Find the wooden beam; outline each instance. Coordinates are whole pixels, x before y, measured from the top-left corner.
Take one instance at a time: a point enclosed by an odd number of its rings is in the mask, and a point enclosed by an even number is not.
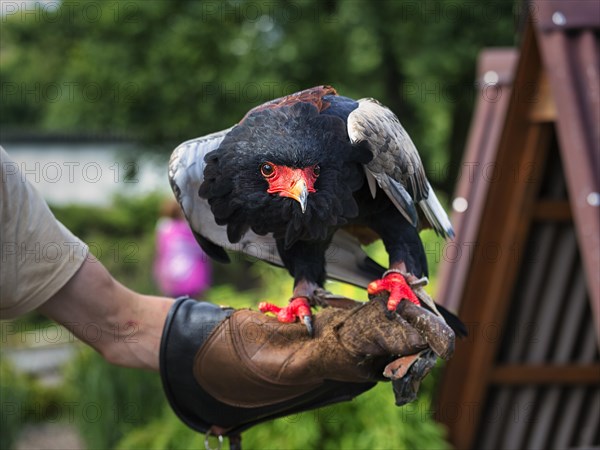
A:
[[[534,123],[555,122],[557,118],[557,112],[555,103],[552,96],[550,84],[545,72],[541,72],[538,84],[538,89],[532,96],[530,100],[532,103],[532,107],[529,113],[529,120]]]
[[[527,384],[593,384],[600,385],[600,364],[593,364],[591,365],[507,365],[497,366],[492,372],[490,376],[490,382],[497,384],[514,384],[518,385]]]
[[[499,144],[493,161],[498,173],[528,173],[528,177],[490,179],[479,231],[471,243],[474,248],[471,269],[466,277],[459,316],[469,327],[471,332],[467,341],[457,342],[455,354],[446,367],[441,384],[440,395],[436,404],[436,411],[442,411],[454,405],[474,405],[473,414],[468,417],[464,416],[451,420],[438,413],[436,417],[448,427],[450,440],[454,447],[461,449],[473,448],[482,415],[483,402],[489,383],[489,378],[493,368],[499,341],[482,338],[480,329],[504,323],[521,263],[513,255],[523,254],[527,236],[533,219],[533,212],[552,131],[549,123],[531,123],[528,118],[532,103],[518,95],[534,90],[541,71],[540,59],[531,24],[525,34],[523,48]],[[495,254],[489,252],[495,248],[499,251]]]
[[[535,203],[533,215],[535,220],[543,221],[566,222],[572,221],[572,215],[570,206],[568,201],[558,200],[542,200]]]

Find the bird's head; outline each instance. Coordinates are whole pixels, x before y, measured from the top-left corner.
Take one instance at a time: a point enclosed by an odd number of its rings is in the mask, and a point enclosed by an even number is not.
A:
[[[318,163],[302,168],[296,168],[287,166],[282,164],[278,165],[270,161],[267,161],[260,164],[260,173],[268,183],[268,188],[266,192],[270,194],[276,194],[296,200],[300,205],[303,214],[306,210],[309,193],[316,193],[315,184],[320,174],[320,166]]]
[[[346,218],[356,216],[358,209],[351,193],[360,186],[359,164],[351,160],[357,152],[348,140],[344,122],[337,117],[321,115],[312,104],[298,103],[293,105],[259,111],[249,115],[225,137],[218,149],[206,155],[203,181],[198,194],[208,200],[217,223],[227,226],[229,240],[236,243],[249,228],[258,234],[274,233],[275,237],[285,237],[287,246],[299,239],[325,239],[331,227],[344,223]]]

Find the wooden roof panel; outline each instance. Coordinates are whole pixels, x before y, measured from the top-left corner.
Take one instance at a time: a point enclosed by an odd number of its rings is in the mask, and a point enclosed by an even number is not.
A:
[[[534,1],[534,20],[536,36],[540,46],[543,66],[548,77],[553,97],[558,107],[557,134],[578,236],[582,244],[584,267],[590,292],[597,330],[600,336],[600,126],[600,45],[598,31],[600,27],[600,1],[551,1]]]
[[[467,255],[469,248],[476,240],[482,214],[490,184],[485,171],[495,163],[495,154],[502,130],[511,92],[512,79],[519,51],[513,49],[501,48],[484,50],[479,57],[477,82],[480,92],[474,114],[473,122],[467,144],[456,191],[454,205],[457,205],[456,200],[462,201],[466,208],[453,208],[451,219],[457,233],[453,243],[463,256],[454,262],[441,265],[439,276],[439,285],[444,286],[440,300],[449,309],[457,311],[460,306],[467,274],[472,261]],[[495,84],[485,83],[486,74],[490,74],[498,80]]]

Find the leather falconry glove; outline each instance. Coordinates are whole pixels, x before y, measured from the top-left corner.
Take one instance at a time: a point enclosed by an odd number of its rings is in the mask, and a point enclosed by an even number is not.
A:
[[[392,379],[398,405],[414,400],[421,380],[435,363],[437,356],[447,360],[454,350],[454,333],[441,319],[430,312],[407,301],[401,301],[395,316],[386,315],[385,297],[379,297],[370,302],[362,303],[340,299],[322,302],[335,306],[325,308],[314,317],[314,337],[309,337],[302,323],[284,324],[257,311],[225,309],[212,304],[186,298],[178,300],[172,308],[166,322],[161,345],[160,367],[164,390],[172,407],[182,421],[195,430],[205,433],[230,436],[233,447],[235,437],[242,431],[261,422],[351,399],[373,387],[379,381]]]

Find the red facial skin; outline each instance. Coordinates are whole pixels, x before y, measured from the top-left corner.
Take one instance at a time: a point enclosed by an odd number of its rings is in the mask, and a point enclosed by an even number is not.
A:
[[[318,176],[315,172],[316,165],[311,166],[301,169],[296,169],[281,165],[277,165],[269,163],[273,170],[271,174],[263,171],[261,165],[261,172],[269,184],[267,192],[272,194],[277,193],[281,196],[293,198],[299,201],[300,195],[304,184],[308,193],[312,193],[316,192],[314,184]],[[299,182],[302,180],[304,183]]]

